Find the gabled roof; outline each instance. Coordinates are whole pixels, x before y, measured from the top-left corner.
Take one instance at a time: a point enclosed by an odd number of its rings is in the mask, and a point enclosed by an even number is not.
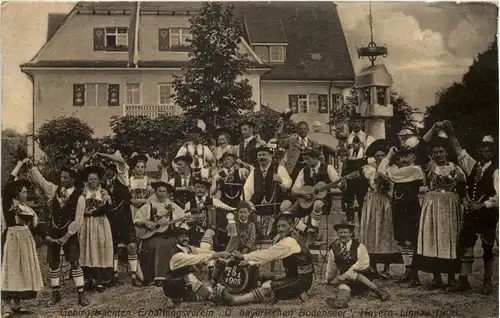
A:
[[[273,65],[271,70],[262,76],[262,80],[321,80],[354,81],[355,75],[344,34],[335,4],[330,2],[224,2],[233,4],[244,29],[244,38],[250,45],[260,43],[268,43],[273,44],[286,43],[286,59],[284,63]],[[78,2],[73,10],[61,25],[65,23],[71,14],[86,13],[98,13],[111,12],[125,14],[133,12],[135,2]],[[195,13],[201,9],[202,2],[185,2],[170,1],[166,2],[141,2],[141,13],[164,12]],[[82,67],[89,64],[109,66],[121,64],[99,61],[41,61],[33,60],[22,66],[37,67]],[[140,61],[138,67],[157,64],[168,65],[173,64],[168,61],[155,62],[151,61]]]

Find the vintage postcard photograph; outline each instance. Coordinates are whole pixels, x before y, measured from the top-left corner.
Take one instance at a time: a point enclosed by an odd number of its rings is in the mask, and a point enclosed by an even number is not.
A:
[[[1,72],[1,317],[349,317],[463,317],[498,318],[499,133],[498,2],[229,1],[2,1],[0,6]]]

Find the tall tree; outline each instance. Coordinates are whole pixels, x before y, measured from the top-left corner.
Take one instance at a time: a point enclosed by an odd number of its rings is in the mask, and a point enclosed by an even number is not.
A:
[[[498,50],[496,38],[486,51],[479,54],[462,78],[462,81],[454,84],[436,94],[436,102],[434,105],[427,107],[425,117],[425,128],[429,129],[436,121],[449,120],[453,123],[458,137],[463,147],[471,151],[475,151],[477,143],[484,135],[489,134],[493,136],[498,136],[498,105],[499,101],[498,96]]]
[[[233,5],[226,5],[219,2],[204,2],[199,15],[194,16],[190,19],[192,39],[190,45],[190,66],[183,68],[184,76],[176,76],[173,82],[176,92],[175,101],[184,111],[184,115],[189,118],[203,120],[207,127],[207,131],[211,132],[218,126],[224,126],[228,120],[239,117],[242,111],[251,111],[255,104],[251,99],[252,89],[247,79],[238,80],[245,72],[248,62],[247,58],[239,53],[239,46],[243,32],[241,23],[236,17]]]

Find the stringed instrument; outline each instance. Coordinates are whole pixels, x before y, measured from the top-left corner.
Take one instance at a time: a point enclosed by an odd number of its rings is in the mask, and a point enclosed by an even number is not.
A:
[[[184,222],[194,218],[195,217],[189,215],[187,216],[168,221],[167,222],[165,218],[162,218],[159,220],[155,222],[155,227],[156,228],[152,229],[147,228],[145,224],[136,225],[137,227],[137,235],[140,240],[144,240],[149,238],[158,233],[158,234],[167,231],[170,226],[176,223],[180,222]]]
[[[337,186],[341,182],[348,179],[353,179],[359,177],[360,175],[359,171],[355,171],[337,180],[337,181],[326,184],[325,182],[319,182],[313,186],[305,186],[300,189],[303,195],[298,197],[298,201],[301,208],[307,209],[312,207],[312,206],[316,200],[325,198],[328,190]],[[304,196],[309,196],[308,198]]]

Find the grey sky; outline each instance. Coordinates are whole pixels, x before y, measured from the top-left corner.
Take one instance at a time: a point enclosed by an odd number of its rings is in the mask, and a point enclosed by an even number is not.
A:
[[[375,40],[378,45],[387,44],[390,54],[384,61],[395,80],[394,89],[403,94],[411,106],[423,109],[433,103],[436,91],[460,80],[478,53],[484,51],[493,40],[497,30],[496,22],[497,10],[495,6],[480,3],[470,4],[409,2],[377,2],[372,4]],[[30,60],[45,42],[47,30],[47,18],[49,13],[64,13],[70,11],[75,3],[35,2],[3,4],[1,10],[2,98],[2,128],[12,127],[25,133],[31,121],[32,90],[30,82],[25,75],[20,72],[19,65]],[[336,2],[353,62],[356,71],[370,63],[366,60],[358,60],[356,53],[356,46],[367,45],[369,41],[368,2]]]

